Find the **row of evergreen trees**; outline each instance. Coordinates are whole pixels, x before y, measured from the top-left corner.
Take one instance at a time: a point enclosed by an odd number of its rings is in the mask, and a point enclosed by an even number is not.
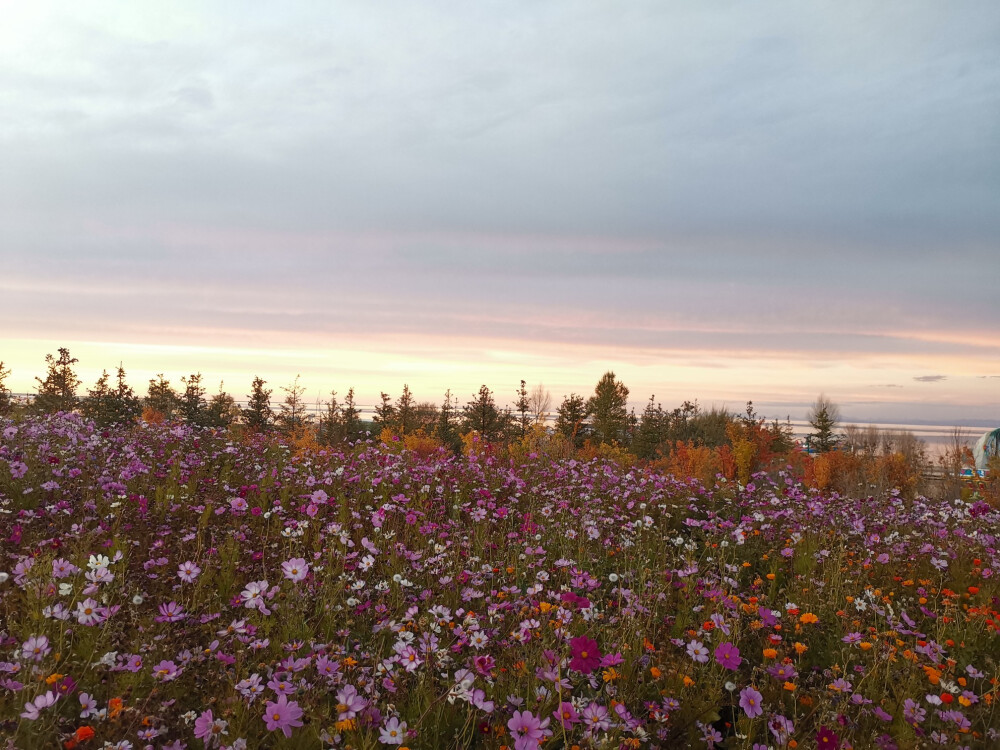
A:
[[[383,392],[370,421],[363,419],[352,388],[340,399],[334,390],[323,404],[317,419],[309,408],[299,378],[283,389],[284,397],[276,407],[271,402],[273,391],[261,377],[254,377],[246,406],[242,407],[223,388],[209,397],[200,372],[181,378],[182,389],[175,389],[162,374],[150,380],[145,398],[137,395],[126,381],[123,366],[118,366],[114,380],[106,370],[82,399],[77,394],[82,383],[73,369],[78,360],[62,347],[58,357],[46,356],[46,377],[37,379],[37,394],[29,408],[38,413],[78,410],[101,426],[132,423],[142,415],[147,419],[178,420],[200,427],[228,428],[238,423],[255,432],[279,431],[290,435],[312,432],[321,444],[331,445],[386,431],[399,437],[423,433],[458,451],[462,435],[474,430],[488,442],[506,442],[523,438],[535,426],[554,416],[554,428],[578,448],[587,444],[615,444],[627,448],[640,458],[653,459],[679,441],[714,447],[724,445],[729,439],[727,429],[737,417],[724,409],[705,410],[690,400],[668,412],[652,396],[640,415],[628,407],[629,389],[611,372],[604,373],[589,398],[572,392],[550,415],[551,396],[541,385],[530,390],[522,379],[512,407],[499,407],[491,389],[484,385],[463,405],[447,390],[442,405],[417,401],[407,385],[397,399]],[[792,445],[790,424],[765,425],[748,404],[747,415],[738,418],[771,432],[776,445]],[[0,361],[0,414],[13,408],[10,394],[3,385],[9,373]]]

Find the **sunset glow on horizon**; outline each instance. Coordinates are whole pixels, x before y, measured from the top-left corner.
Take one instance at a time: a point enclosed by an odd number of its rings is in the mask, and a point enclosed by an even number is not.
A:
[[[651,394],[668,409],[687,399],[740,411],[749,399],[767,416],[801,418],[821,391],[855,421],[1000,422],[1000,151],[995,147],[1000,101],[996,57],[1000,12],[989,3],[778,3],[773,14],[733,5],[721,10],[681,3],[520,3],[457,8],[447,3],[291,3],[281,9],[196,1],[174,5],[41,2],[6,5],[0,40],[0,93],[7,116],[0,127],[0,352],[13,392],[31,393],[48,354],[65,345],[78,360],[84,390],[121,362],[137,392],[161,371],[174,383],[196,371],[242,400],[255,374],[267,379],[276,400],[298,374],[310,401],[353,388],[364,405],[409,386],[418,400],[440,403],[447,388],[463,404],[484,383],[509,404],[521,379],[550,389],[554,407],[569,393],[588,394],[607,369],[626,384],[637,411]]]

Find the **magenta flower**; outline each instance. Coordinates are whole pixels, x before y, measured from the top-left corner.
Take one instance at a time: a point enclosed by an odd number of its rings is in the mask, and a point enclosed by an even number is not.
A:
[[[571,652],[571,660],[569,666],[572,669],[584,673],[590,673],[600,665],[601,655],[596,641],[585,636],[579,636],[570,640]]]
[[[840,740],[838,735],[832,730],[822,725],[816,734],[817,746],[818,750],[837,750],[840,746]]]
[[[716,661],[723,667],[734,671],[738,669],[742,662],[739,649],[733,644],[729,642],[723,642],[716,648],[714,653]]]
[[[750,685],[740,692],[740,697],[739,704],[749,718],[754,718],[763,714],[762,701],[762,694]]]
[[[269,731],[280,729],[287,738],[291,737],[293,727],[300,727],[304,725],[300,719],[304,712],[296,701],[289,702],[286,695],[281,694],[276,702],[269,702],[265,704],[264,720]]]
[[[580,716],[570,702],[562,702],[557,710],[553,711],[553,715],[564,729],[569,729],[574,725],[580,722]]]
[[[516,741],[514,745],[515,750],[534,750],[539,747],[542,740],[553,733],[548,729],[549,719],[542,721],[529,711],[515,711],[511,719],[506,723]]]

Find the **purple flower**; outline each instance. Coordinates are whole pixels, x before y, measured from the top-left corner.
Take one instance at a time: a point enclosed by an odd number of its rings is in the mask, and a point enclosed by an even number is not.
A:
[[[170,601],[169,603],[161,604],[159,606],[160,615],[154,619],[158,622],[174,622],[182,620],[186,617],[182,606],[174,601]]]
[[[221,745],[221,735],[226,734],[226,728],[229,723],[221,719],[214,719],[212,710],[206,710],[195,720],[194,729],[195,738],[202,739],[206,748],[211,748],[217,742]]]
[[[342,721],[353,718],[368,705],[367,700],[361,697],[354,686],[349,684],[337,692],[337,696],[338,704],[336,708],[338,712],[338,720]]]
[[[379,741],[384,744],[391,745],[402,745],[407,730],[407,726],[406,722],[401,722],[397,717],[392,716],[380,730]]]
[[[686,650],[691,659],[699,663],[706,663],[709,659],[709,653],[707,648],[699,640],[693,640],[687,645]]]
[[[548,729],[549,719],[542,721],[529,711],[515,711],[512,717],[507,723],[508,728],[515,739],[514,750],[534,750],[539,747],[542,740],[553,733]]]
[[[580,722],[580,717],[571,703],[563,701],[560,705],[558,709],[553,712],[553,715],[564,729],[569,729],[574,725]]]
[[[749,718],[754,718],[763,714],[762,701],[762,694],[750,685],[741,691],[740,696],[739,704]]]
[[[609,713],[606,707],[595,702],[591,702],[582,712],[582,722],[586,726],[589,733],[596,734],[597,732],[606,731],[610,728]]]
[[[739,649],[733,644],[729,642],[722,642],[715,650],[715,658],[718,663],[726,669],[737,670],[743,661],[740,655]]]
[[[276,702],[269,702],[265,704],[264,720],[269,731],[280,729],[287,738],[291,737],[293,727],[300,727],[304,725],[301,719],[303,712],[296,700],[289,702],[286,695],[281,694]]]
[[[177,678],[183,671],[172,660],[163,660],[153,668],[153,678],[165,682],[171,681]]]
[[[39,662],[52,651],[48,639],[44,634],[39,636],[33,636],[27,639],[22,646],[22,659]]]
[[[201,568],[192,561],[188,561],[181,564],[178,569],[178,577],[183,581],[189,583],[193,582],[201,572]]]
[[[25,711],[20,714],[21,717],[30,720],[37,720],[42,709],[52,706],[58,699],[59,695],[49,690],[45,694],[37,696],[32,702],[25,703]]]

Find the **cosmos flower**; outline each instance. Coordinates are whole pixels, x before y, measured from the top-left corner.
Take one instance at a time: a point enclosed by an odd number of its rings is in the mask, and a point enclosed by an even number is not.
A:
[[[289,702],[283,693],[278,698],[276,702],[266,702],[263,719],[269,731],[281,730],[286,738],[291,738],[292,728],[304,726],[301,718],[304,712],[296,701]]]

